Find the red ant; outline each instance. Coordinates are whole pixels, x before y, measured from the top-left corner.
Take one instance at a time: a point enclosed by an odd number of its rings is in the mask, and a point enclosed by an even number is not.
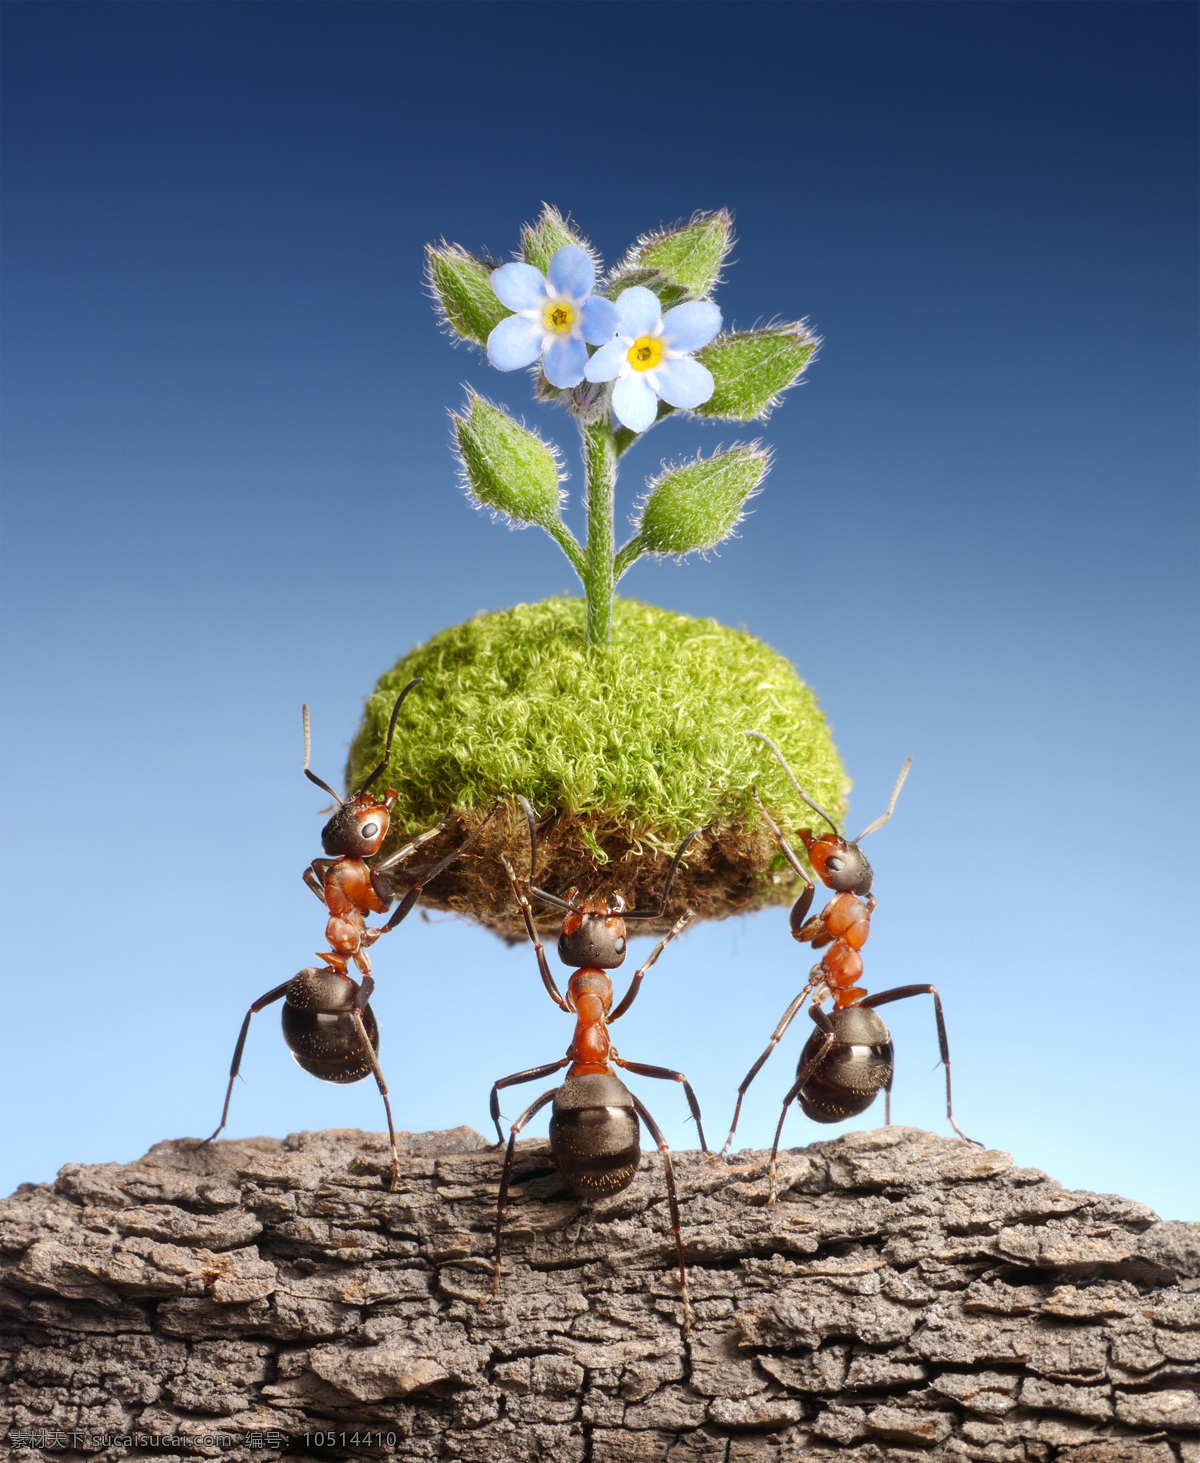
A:
[[[409,888],[386,924],[368,929],[365,914],[387,912],[395,895],[388,875],[445,827],[445,822],[415,839],[373,867],[364,861],[378,852],[386,837],[397,793],[389,788],[378,798],[368,790],[388,764],[398,714],[406,696],[424,678],[415,678],[401,691],[391,713],[383,759],[346,802],[309,768],[310,740],[307,704],[303,709],[305,750],[303,775],[337,800],[340,806],[321,832],[326,858],[315,859],[303,872],[304,883],[331,911],[325,934],[332,949],[320,953],[324,967],[308,967],[255,1001],[246,1014],[236,1045],[220,1124],[205,1143],[212,1142],[224,1128],[252,1016],[283,997],[282,1024],[285,1042],[302,1069],[321,1080],[349,1085],[373,1072],[386,1109],[391,1153],[391,1189],[397,1185],[398,1156],[387,1085],[378,1061],[379,1031],[368,1001],[375,988],[367,949],[409,915],[424,887],[470,847],[495,812],[495,806],[467,839]],[[346,973],[351,959],[364,977],[360,983]]]
[[[789,914],[792,937],[818,950],[829,947],[811,971],[807,985],[788,1006],[767,1047],[741,1083],[730,1132],[720,1155],[724,1157],[732,1142],[745,1093],[811,992],[810,1015],[817,1027],[800,1054],[796,1080],[785,1097],[770,1158],[770,1205],[776,1202],[776,1160],[784,1122],[790,1103],[797,1098],[806,1116],[817,1122],[835,1123],[867,1110],[882,1088],[885,1092],[885,1120],[888,1125],[895,1056],[889,1031],[873,1008],[920,994],[932,994],[942,1063],[946,1073],[947,1118],[960,1138],[981,1147],[960,1130],[952,1115],[949,1051],[940,995],[932,984],[905,985],[871,996],[856,983],[864,970],[860,951],[867,941],[876,901],[872,895],[873,871],[858,847],[863,839],[889,821],[913,759],[907,758],[894,787],[886,811],[852,841],[845,840],[827,814],[803,791],[778,746],[762,732],[745,733],[764,742],[779,760],[801,799],[829,825],[833,835],[798,830],[815,874],[837,894],[818,915],[808,918],[815,886],[755,791],[756,802],[787,861],[806,886]],[[819,1008],[830,996],[834,1003],[831,1015]]]
[[[626,912],[622,895],[577,901],[575,889],[564,900],[532,884],[536,868],[536,815],[525,797],[517,798],[528,820],[531,846],[529,894],[565,913],[557,948],[563,963],[572,968],[565,1000],[553,979],[529,904],[506,857],[501,858],[536,953],[540,974],[548,994],[561,1009],[576,1016],[575,1032],[565,1058],[500,1079],[491,1090],[490,1111],[501,1143],[499,1092],[504,1087],[541,1079],[570,1065],[565,1081],[533,1102],[512,1125],[501,1178],[497,1213],[493,1294],[500,1288],[502,1230],[517,1135],[537,1112],[553,1099],[550,1127],[551,1157],[577,1197],[595,1199],[616,1194],[631,1185],[640,1163],[639,1116],[646,1123],[663,1157],[684,1312],[683,1333],[688,1335],[692,1317],[681,1236],[680,1217],[670,1152],[660,1129],[642,1102],[615,1076],[614,1065],[638,1075],[680,1082],[697,1125],[702,1151],[708,1153],[698,1104],[688,1079],[681,1072],[624,1060],[611,1045],[607,1026],[630,1009],[644,977],[669,942],[694,918],[690,910],[678,920],[636,972],[622,1001],[612,1011],[613,987],[607,971],[623,964],[626,951],[626,921],[663,918],[671,887],[686,850],[701,829],[693,830],[682,842],[670,867],[656,909]]]

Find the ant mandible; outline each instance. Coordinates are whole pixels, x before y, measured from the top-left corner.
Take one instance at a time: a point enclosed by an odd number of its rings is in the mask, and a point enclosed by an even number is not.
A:
[[[889,1030],[873,1008],[924,993],[933,997],[941,1060],[945,1070],[948,1121],[962,1140],[981,1146],[962,1132],[952,1115],[949,1049],[940,996],[933,984],[905,985],[870,996],[856,983],[864,970],[860,952],[869,935],[876,900],[872,894],[873,870],[859,848],[861,841],[889,821],[913,759],[908,758],[901,769],[886,810],[853,841],[846,841],[828,815],[803,791],[778,746],[762,732],[745,733],[764,742],[779,760],[801,799],[829,825],[833,835],[798,830],[815,873],[836,895],[817,916],[807,917],[814,898],[814,883],[755,792],[756,802],[787,861],[806,885],[789,915],[792,937],[818,950],[829,947],[811,971],[807,985],[786,1009],[766,1048],[740,1085],[731,1128],[720,1156],[724,1157],[732,1143],[745,1093],[811,992],[809,1013],[817,1028],[806,1042],[799,1059],[796,1080],[785,1097],[770,1158],[770,1205],[777,1199],[776,1162],[782,1130],[789,1106],[797,1098],[805,1115],[816,1122],[835,1123],[867,1110],[882,1088],[885,1092],[885,1122],[890,1125],[890,1101],[894,1070],[894,1053]],[[827,1015],[820,1007],[827,998],[833,998],[833,1012]]]
[[[402,690],[391,712],[383,759],[347,801],[309,769],[310,739],[307,704],[303,709],[305,751],[303,774],[341,805],[322,831],[322,846],[329,857],[316,859],[303,871],[303,881],[330,911],[325,936],[332,948],[319,954],[325,966],[307,968],[253,1002],[246,1015],[235,1048],[220,1124],[204,1143],[212,1143],[226,1125],[230,1102],[253,1015],[283,997],[282,1024],[285,1043],[302,1069],[321,1080],[349,1085],[373,1073],[386,1109],[391,1156],[390,1188],[397,1185],[398,1155],[387,1085],[378,1061],[379,1031],[369,1000],[375,986],[367,949],[409,915],[424,887],[472,845],[495,812],[495,806],[464,842],[411,885],[386,924],[368,929],[365,914],[387,912],[395,897],[389,874],[446,826],[444,821],[371,868],[364,860],[377,853],[387,835],[397,793],[389,788],[377,798],[369,789],[388,764],[397,718],[405,698],[424,678],[414,678]],[[346,973],[351,959],[364,978],[359,982]]]
[[[531,848],[528,893],[565,914],[558,943],[559,958],[572,970],[564,1000],[549,967],[530,907],[507,858],[501,857],[535,952],[542,981],[553,1002],[576,1018],[575,1032],[564,1059],[507,1076],[493,1084],[489,1108],[501,1143],[499,1093],[502,1088],[544,1078],[570,1065],[565,1081],[533,1102],[512,1125],[501,1178],[497,1211],[493,1294],[500,1288],[502,1230],[517,1135],[540,1109],[553,1100],[550,1128],[551,1157],[577,1197],[595,1199],[615,1194],[630,1186],[641,1162],[639,1117],[645,1121],[663,1157],[670,1213],[678,1260],[685,1337],[692,1320],[671,1154],[660,1129],[645,1105],[616,1076],[614,1065],[638,1075],[681,1082],[699,1134],[701,1149],[708,1154],[698,1102],[684,1073],[622,1059],[611,1044],[607,1027],[630,1009],[644,977],[666,946],[694,918],[690,910],[677,920],[635,974],[624,997],[612,1011],[613,987],[607,971],[621,966],[626,954],[626,921],[661,918],[665,913],[672,884],[687,848],[701,830],[689,832],[674,856],[656,909],[626,912],[622,895],[577,901],[575,889],[564,900],[534,885],[537,852],[536,815],[525,797],[517,798],[528,820]]]

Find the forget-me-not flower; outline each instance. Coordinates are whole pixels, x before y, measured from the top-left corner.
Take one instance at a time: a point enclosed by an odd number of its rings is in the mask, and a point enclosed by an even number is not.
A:
[[[497,324],[488,337],[487,354],[494,367],[507,371],[531,365],[541,357],[543,374],[554,387],[567,388],[581,384],[588,361],[586,343],[601,345],[612,339],[619,320],[615,304],[591,293],[595,282],[595,269],[589,254],[575,245],[565,245],[553,255],[545,275],[535,267],[517,261],[497,268],[490,277],[493,290],[502,303],[516,313]]]
[[[676,407],[693,408],[710,399],[715,385],[710,371],[690,354],[710,342],[722,327],[721,310],[711,300],[684,303],[663,314],[659,298],[645,286],[634,286],[624,291],[615,302],[619,320],[616,337],[601,347],[586,365],[586,379],[595,382],[615,381],[612,402],[614,415],[626,427],[635,432],[645,431],[656,419],[659,398]]]

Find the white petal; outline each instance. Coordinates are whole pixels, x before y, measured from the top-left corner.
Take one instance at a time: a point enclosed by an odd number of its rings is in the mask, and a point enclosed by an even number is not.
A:
[[[710,399],[714,390],[714,380],[710,370],[689,356],[663,361],[656,370],[657,385],[663,399],[674,407],[691,409]]]
[[[632,372],[617,382],[613,392],[613,410],[619,421],[630,430],[641,433],[652,425],[657,415],[658,399],[654,392],[645,381],[643,373]]]
[[[645,286],[634,286],[624,291],[616,301],[621,323],[620,330],[622,334],[635,338],[654,334],[661,321],[661,304],[656,295]]]
[[[542,331],[539,323],[528,319],[521,315],[513,315],[500,322],[489,335],[487,346],[488,359],[497,369],[508,371],[530,365],[540,357],[542,346]]]
[[[585,373],[588,380],[595,382],[604,382],[615,379],[622,374],[623,367],[628,372],[627,352],[632,342],[619,336],[599,349],[589,360]]]
[[[569,388],[578,385],[583,379],[588,358],[586,345],[582,339],[572,336],[565,337],[555,335],[543,352],[543,371],[548,381],[557,388]]]
[[[513,262],[501,266],[492,273],[490,281],[493,291],[503,304],[515,311],[539,309],[544,301],[547,293],[545,276],[532,266],[519,262]]]
[[[618,328],[619,316],[615,305],[602,297],[593,295],[586,299],[580,309],[579,333],[590,344],[598,346],[605,344],[612,338]]]
[[[711,341],[721,329],[722,317],[719,309],[712,301],[694,301],[679,305],[664,315],[662,339],[669,350],[685,353],[694,352]]]
[[[547,279],[555,292],[574,301],[581,301],[591,294],[595,281],[595,270],[591,259],[583,249],[573,245],[566,245],[559,249],[550,261],[547,272]]]

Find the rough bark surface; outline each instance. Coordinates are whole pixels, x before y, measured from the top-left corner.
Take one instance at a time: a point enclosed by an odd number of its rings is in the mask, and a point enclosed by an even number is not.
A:
[[[404,1137],[400,1192],[383,1189],[387,1147],[378,1135],[341,1131],[222,1143],[200,1150],[163,1142],[135,1164],[66,1165],[54,1186],[25,1186],[0,1206],[3,1396],[0,1435],[16,1452],[43,1433],[44,1456],[269,1458],[283,1452],[487,1463],[549,1459],[557,1463],[816,1463],[836,1457],[866,1463],[922,1459],[1067,1460],[1071,1463],[1200,1463],[1200,1225],[1165,1223],[1136,1201],[1066,1190],[1037,1170],[1013,1168],[1010,1157],[904,1127],[860,1133],[782,1155],[780,1203],[766,1207],[765,1154],[748,1152],[719,1167],[693,1152],[676,1156],[696,1325],[684,1340],[660,1156],[649,1153],[629,1191],[589,1208],[564,1194],[543,1141],[520,1144],[500,1294],[492,1298],[491,1249],[501,1156],[469,1129]],[[124,1445],[124,1434],[201,1437],[224,1430],[233,1444]]]

